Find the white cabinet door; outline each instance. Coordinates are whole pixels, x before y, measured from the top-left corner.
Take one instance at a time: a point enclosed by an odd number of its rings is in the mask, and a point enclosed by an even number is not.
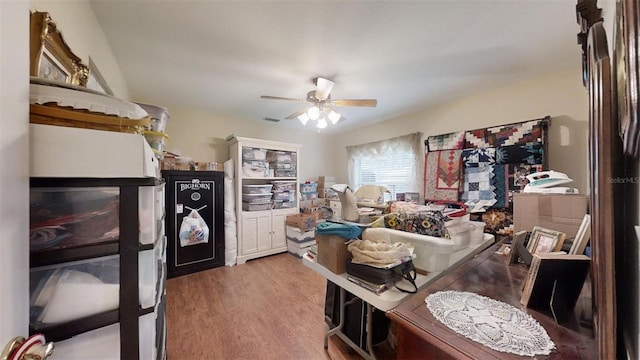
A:
[[[246,212],[242,214],[242,237],[240,243],[240,251],[241,255],[245,255],[272,248],[271,247],[271,212]]]
[[[286,247],[286,229],[285,227],[286,217],[290,213],[282,212],[274,212],[272,222],[272,247],[275,248]]]

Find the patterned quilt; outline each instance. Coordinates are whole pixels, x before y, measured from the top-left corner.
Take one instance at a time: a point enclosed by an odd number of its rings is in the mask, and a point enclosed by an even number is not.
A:
[[[438,200],[457,201],[461,184],[461,160],[462,150],[445,150],[441,151],[427,152],[425,155],[425,199],[430,200]]]
[[[463,201],[471,212],[484,211],[482,219],[487,225],[487,231],[496,234],[511,235],[513,227],[511,210],[513,194],[523,190],[527,182],[526,176],[534,172],[542,171],[546,155],[544,151],[544,143],[549,123],[549,117],[529,121],[433,136],[429,136],[425,142],[426,147],[425,164],[425,199],[430,200]]]
[[[446,134],[431,136],[429,136],[425,142],[428,151],[454,150],[463,149],[464,147],[465,132],[462,131],[455,132]]]

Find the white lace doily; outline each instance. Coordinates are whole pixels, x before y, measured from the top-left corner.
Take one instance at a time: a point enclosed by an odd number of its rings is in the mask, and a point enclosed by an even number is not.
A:
[[[502,302],[470,292],[448,291],[442,291],[429,295],[425,300],[428,308],[434,316],[438,320],[454,331],[474,341],[498,351],[511,353],[523,356],[548,355],[556,347],[544,328],[528,314],[506,303]]]

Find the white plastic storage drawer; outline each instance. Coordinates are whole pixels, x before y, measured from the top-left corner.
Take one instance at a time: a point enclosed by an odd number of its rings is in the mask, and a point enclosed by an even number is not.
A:
[[[104,312],[119,309],[119,255],[72,262],[32,269],[30,273],[30,324],[55,324],[69,321]]]
[[[30,251],[50,250],[61,248],[69,248],[112,241],[116,241],[119,236],[119,211],[120,193],[118,187],[82,187],[72,188],[66,187],[44,188],[32,187],[30,194]]]
[[[295,201],[295,192],[293,191],[274,191],[273,194],[273,200],[291,201]]]
[[[56,360],[75,360],[98,359],[103,360],[120,359],[120,328],[119,324],[114,324],[81,334],[66,340],[54,342],[54,351],[49,359]]]
[[[154,187],[156,191],[155,198],[155,216],[156,220],[164,220],[165,214],[165,184],[161,184]]]
[[[267,150],[262,148],[242,147],[242,158],[245,160],[266,160],[266,158]]]
[[[162,274],[162,261],[164,241],[158,241],[154,249],[147,250],[139,252],[138,256],[139,266],[139,273],[138,277],[139,285],[139,296],[140,306],[143,308],[149,308],[155,305],[158,297],[158,289]]]
[[[278,200],[274,200],[273,203],[273,209],[282,209],[293,208],[295,203],[294,201],[288,201]]]
[[[276,191],[288,191],[295,192],[296,190],[296,184],[298,184],[294,181],[281,181],[275,180],[271,182],[273,186],[273,190]]]
[[[267,161],[271,163],[273,162],[278,163],[289,163],[296,162],[296,153],[285,151],[269,151],[271,150],[267,151]]]
[[[251,204],[261,204],[270,203],[272,198],[273,193],[267,193],[265,194],[243,194],[242,197],[242,201]]]
[[[267,194],[271,193],[272,188],[272,184],[267,184],[265,185],[244,185],[242,186],[242,190],[243,194]]]
[[[156,360],[157,354],[156,331],[156,321],[158,314],[157,309],[153,312],[139,317],[139,360]]]
[[[273,207],[271,202],[262,204],[254,204],[250,203],[242,202],[242,209],[245,211],[264,211],[269,210]]]
[[[84,333],[63,341],[55,342],[55,348],[53,354],[49,359],[58,360],[84,360],[88,359],[97,360],[107,360],[120,359],[120,328],[119,324],[114,324],[85,333]],[[139,360],[156,360],[157,351],[156,338],[156,313],[150,313],[139,317]]]
[[[140,186],[138,192],[139,196],[139,240],[140,244],[150,244],[154,243],[157,232],[156,223],[157,219],[155,213],[157,205],[156,202],[156,186]]]

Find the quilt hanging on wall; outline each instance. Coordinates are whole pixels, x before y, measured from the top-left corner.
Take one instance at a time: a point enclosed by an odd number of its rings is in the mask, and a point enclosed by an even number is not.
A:
[[[458,201],[461,184],[461,160],[462,150],[442,150],[440,151],[427,152],[425,156],[425,198],[431,200]]]
[[[526,175],[547,169],[547,134],[550,123],[550,116],[539,119],[473,130],[462,131],[428,137],[425,141],[425,200],[463,201],[471,211],[482,215],[482,219],[488,224],[485,231],[508,236],[512,233],[512,205],[513,193],[523,190],[528,181]]]

